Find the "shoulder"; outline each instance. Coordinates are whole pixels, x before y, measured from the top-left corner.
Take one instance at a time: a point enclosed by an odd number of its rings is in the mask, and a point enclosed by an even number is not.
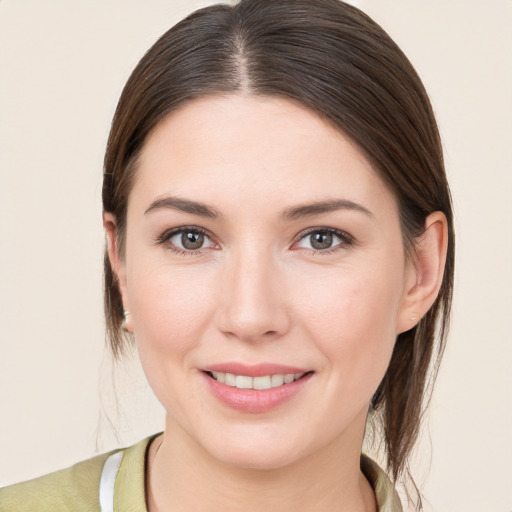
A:
[[[109,454],[104,454],[76,464],[68,468],[31,480],[10,486],[0,490],[0,512],[38,510],[42,512],[53,510],[57,511],[64,510],[85,510],[99,510],[99,505],[97,494],[102,467]]]
[[[121,451],[123,452],[122,462],[115,479],[116,494],[119,489],[116,501],[119,505],[118,510],[145,510],[144,481],[144,471],[146,452],[150,442],[160,434],[155,434],[127,448],[115,450],[78,463],[68,468],[31,480],[0,489],[0,512],[32,512],[36,510],[40,512],[100,512],[99,491],[102,474],[105,463],[110,456]]]
[[[378,512],[402,512],[401,502],[393,484],[386,474],[375,461],[374,461],[364,454],[361,457],[361,469],[374,491],[377,504],[377,508]]]
[[[20,512],[37,510],[41,512],[52,511],[100,511],[98,492],[101,473],[106,460],[114,451],[78,463],[68,468],[31,480],[0,489],[0,512]]]

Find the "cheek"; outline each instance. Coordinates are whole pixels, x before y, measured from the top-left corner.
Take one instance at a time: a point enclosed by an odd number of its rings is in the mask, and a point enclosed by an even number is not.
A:
[[[209,294],[213,288],[208,275],[197,270],[193,274],[186,268],[181,270],[164,265],[148,265],[138,265],[128,276],[128,291],[130,298],[130,306],[133,312],[133,324],[139,357],[150,387],[169,414],[183,416],[182,412],[193,405],[195,400],[184,383],[185,371],[194,369],[194,357],[200,350],[204,332],[210,320],[212,299]],[[196,410],[201,410],[199,403]]]
[[[332,381],[334,386],[343,386],[345,391],[370,399],[387,370],[396,338],[396,326],[402,295],[403,274],[399,266],[390,265],[384,268],[381,263],[379,267],[362,272],[340,272],[339,277],[322,290],[311,288],[303,305],[303,310],[308,319],[307,326],[310,337],[316,340],[316,344],[325,357],[331,375],[335,377]]]
[[[198,269],[191,273],[189,268],[171,268],[165,265],[145,266],[140,265],[128,278],[128,290],[132,312],[134,329],[141,358],[147,359],[152,353],[157,363],[159,356],[170,355],[174,358],[183,358],[200,339],[199,335],[209,321],[213,299],[210,295],[213,287],[208,272],[202,272]]]

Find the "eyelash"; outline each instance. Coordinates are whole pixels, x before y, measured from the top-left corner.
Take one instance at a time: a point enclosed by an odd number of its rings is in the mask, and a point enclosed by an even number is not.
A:
[[[197,250],[184,250],[169,242],[173,237],[180,234],[188,233],[199,234],[203,235],[213,243],[212,238],[206,230],[196,226],[181,226],[181,227],[172,229],[165,232],[156,239],[156,245],[167,245],[169,250],[181,256],[195,256],[202,253],[205,248],[200,248]]]
[[[329,234],[339,238],[341,242],[331,247],[321,250],[310,248],[312,249],[307,249],[311,254],[316,255],[326,256],[348,247],[355,245],[355,239],[349,234],[344,231],[335,228],[319,227],[311,228],[299,234],[297,242],[293,242],[292,246],[295,246],[307,237],[313,234]]]
[[[293,248],[307,237],[313,234],[329,234],[334,236],[341,240],[341,242],[331,247],[321,250],[304,248],[309,252],[314,255],[326,256],[355,244],[355,239],[347,233],[338,229],[323,227],[315,227],[307,230],[299,234],[296,241],[292,243],[292,250],[297,250]],[[200,248],[196,250],[184,250],[169,242],[173,237],[179,234],[188,233],[199,234],[203,235],[213,243],[212,238],[206,230],[197,226],[182,226],[165,232],[156,238],[156,245],[167,245],[169,249],[176,254],[184,256],[195,256],[203,253],[206,248]]]

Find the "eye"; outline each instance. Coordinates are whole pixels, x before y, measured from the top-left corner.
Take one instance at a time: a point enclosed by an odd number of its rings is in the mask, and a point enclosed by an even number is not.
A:
[[[345,232],[338,230],[326,228],[316,228],[304,234],[303,234],[298,242],[294,244],[294,248],[302,248],[309,249],[314,251],[327,253],[342,247],[350,245],[353,243],[353,238]]]
[[[170,242],[176,246],[183,249],[190,250],[197,250],[202,248],[207,238],[203,233],[189,231],[176,234],[170,238]]]
[[[157,241],[160,244],[167,244],[172,251],[179,253],[189,253],[199,252],[203,249],[212,248],[217,248],[217,246],[210,238],[205,231],[197,227],[180,227],[164,233]]]

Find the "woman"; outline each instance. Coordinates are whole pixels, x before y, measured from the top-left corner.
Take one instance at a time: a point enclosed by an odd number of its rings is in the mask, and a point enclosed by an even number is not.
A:
[[[128,80],[115,115],[105,158],[103,204],[107,246],[105,262],[105,306],[112,351],[117,354],[134,338],[149,383],[168,413],[164,432],[127,449],[100,456],[66,470],[1,491],[1,510],[251,510],[401,511],[401,506],[392,484],[407,473],[407,461],[418,432],[429,376],[435,375],[446,335],[453,279],[453,231],[450,198],[435,119],[422,84],[405,56],[378,26],[358,10],[335,0],[246,0],[233,7],[217,6],[198,11],[170,30],[148,51]],[[364,438],[372,433],[384,442],[391,482],[375,463],[361,453]]]

